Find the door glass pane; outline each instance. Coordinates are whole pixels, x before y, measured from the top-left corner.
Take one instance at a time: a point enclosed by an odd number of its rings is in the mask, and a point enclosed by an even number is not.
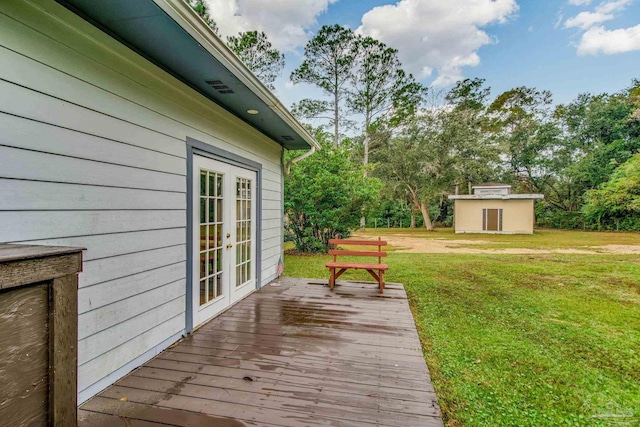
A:
[[[208,299],[209,301],[215,299],[216,297],[215,293],[216,289],[214,278],[216,277],[210,277],[206,280],[208,280]]]
[[[200,259],[199,263],[200,269],[200,278],[202,278],[206,277],[206,252],[202,252],[200,255]]]
[[[243,178],[237,178],[236,183],[236,286],[241,286],[248,282],[251,278],[250,261],[250,243],[252,239],[251,230],[252,223],[251,210],[251,194],[250,189],[252,184],[251,180]]]
[[[207,302],[206,297],[206,279],[201,281],[200,282],[200,305],[202,305],[206,303]]]
[[[208,199],[208,222],[210,223],[214,223],[215,221],[215,212],[216,208],[215,199]]]
[[[201,224],[199,228],[200,248],[200,306],[222,295],[222,287],[217,283],[222,274],[223,259],[222,244],[222,211],[224,202],[222,191],[224,178],[222,174],[207,170],[200,170],[200,220]]]
[[[202,251],[206,250],[206,226],[200,226],[200,251]]]
[[[206,186],[207,172],[202,170],[201,169],[200,176],[200,195],[202,196],[206,195]]]

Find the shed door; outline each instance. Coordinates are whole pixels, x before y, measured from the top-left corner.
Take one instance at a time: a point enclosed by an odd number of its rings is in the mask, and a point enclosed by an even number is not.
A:
[[[194,202],[193,217],[194,246],[193,251],[193,299],[194,327],[202,324],[255,289],[255,280],[256,192],[256,172],[200,156],[194,156],[193,185]]]
[[[502,231],[502,209],[483,209],[483,231]]]

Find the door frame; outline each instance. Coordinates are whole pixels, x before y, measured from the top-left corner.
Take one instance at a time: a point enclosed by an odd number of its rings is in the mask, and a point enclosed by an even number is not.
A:
[[[255,246],[256,252],[255,267],[256,289],[261,288],[262,238],[262,164],[187,136],[186,140],[187,154],[186,163],[187,207],[186,212],[187,218],[186,243],[187,247],[186,272],[186,322],[185,329],[187,334],[193,332],[194,326],[193,287],[193,235],[194,231],[193,216],[194,205],[193,182],[193,159],[195,155],[209,158],[213,160],[226,163],[252,171],[256,172],[256,225]]]

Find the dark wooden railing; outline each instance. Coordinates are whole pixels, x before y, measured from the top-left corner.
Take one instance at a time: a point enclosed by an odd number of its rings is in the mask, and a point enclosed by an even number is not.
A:
[[[82,248],[0,244],[0,425],[15,426],[77,426],[77,277],[82,268]]]

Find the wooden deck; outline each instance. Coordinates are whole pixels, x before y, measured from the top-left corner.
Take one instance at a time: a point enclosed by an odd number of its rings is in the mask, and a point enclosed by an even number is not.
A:
[[[159,355],[83,405],[78,413],[80,427],[111,426],[148,427],[157,426],[294,426],[317,425],[346,426],[442,426],[439,408],[403,287],[397,284],[387,284],[384,294],[378,294],[377,285],[339,282],[331,293],[325,281],[283,278],[250,296],[199,329],[195,333]]]

